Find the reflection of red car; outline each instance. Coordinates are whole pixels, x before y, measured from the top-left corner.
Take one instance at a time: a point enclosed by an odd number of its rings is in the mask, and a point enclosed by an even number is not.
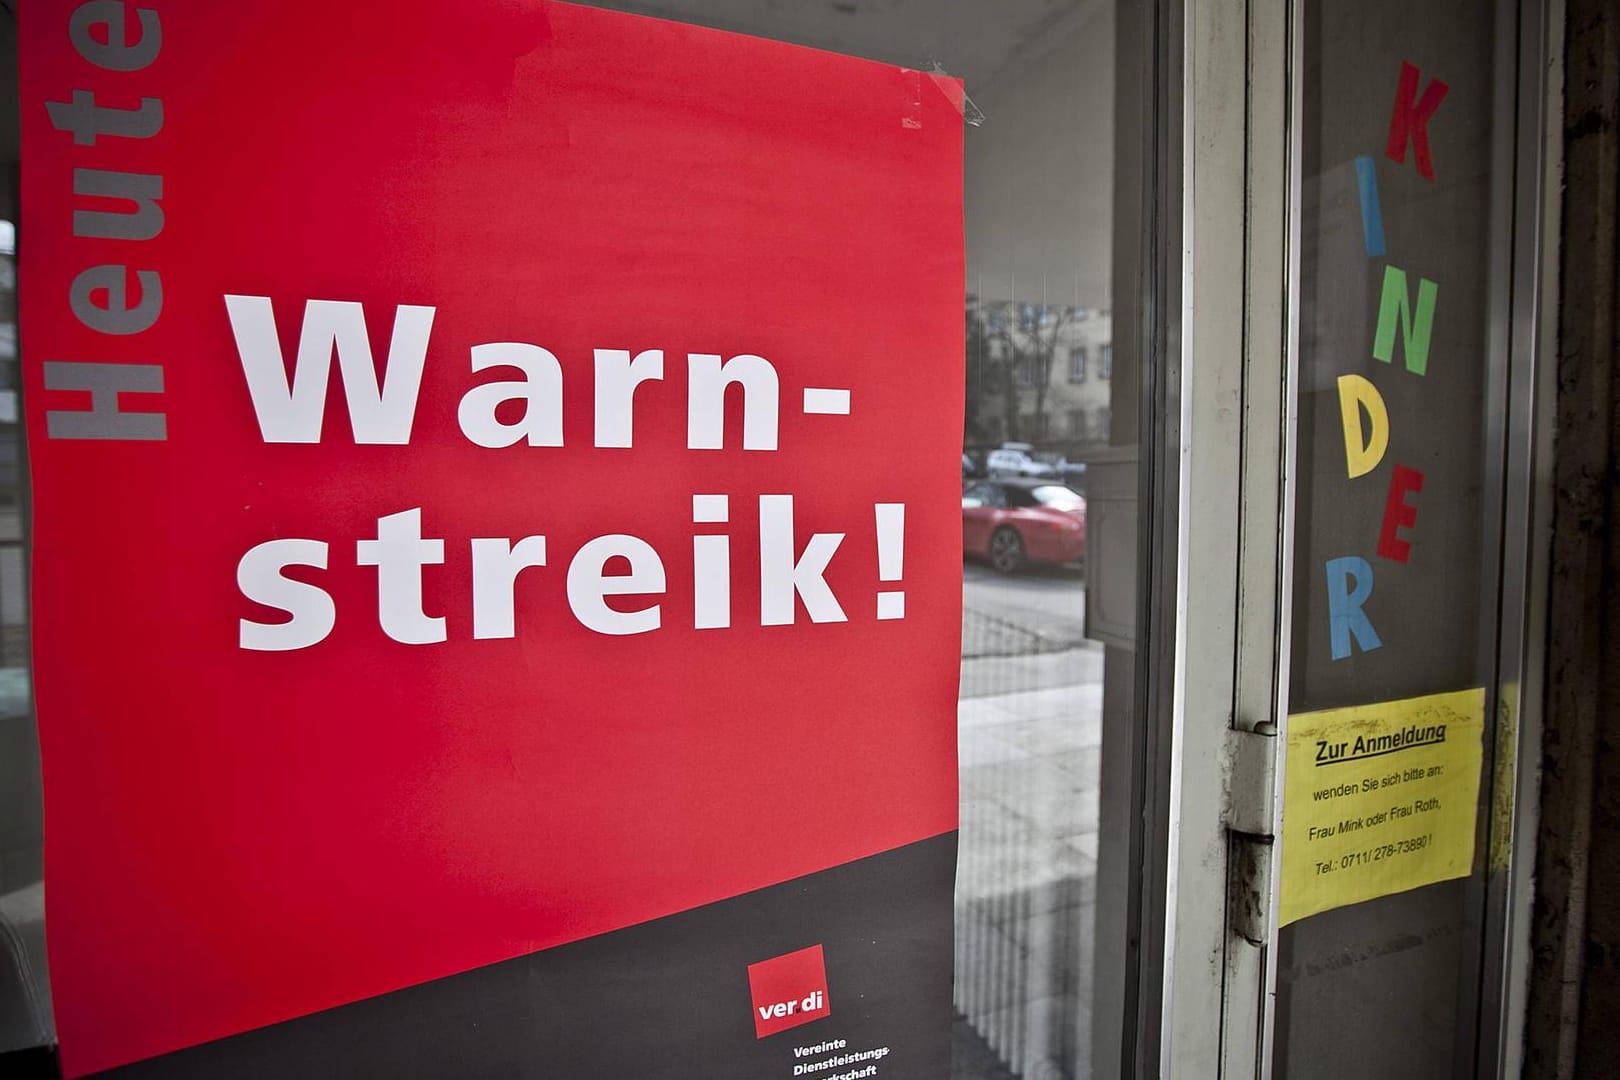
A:
[[[1085,552],[1085,500],[1073,490],[1049,480],[998,479],[975,482],[964,490],[962,499],[965,554],[985,558],[997,572],[1011,573],[1030,561],[1069,563],[1082,560]]]

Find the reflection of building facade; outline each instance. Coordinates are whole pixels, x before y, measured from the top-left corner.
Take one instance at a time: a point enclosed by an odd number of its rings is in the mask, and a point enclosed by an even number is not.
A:
[[[1112,339],[1110,311],[1079,307],[983,300],[969,296],[967,311],[967,384],[965,444],[970,449],[995,447],[1004,442],[1027,442],[1042,450],[1072,455],[1108,443],[1111,420]]]

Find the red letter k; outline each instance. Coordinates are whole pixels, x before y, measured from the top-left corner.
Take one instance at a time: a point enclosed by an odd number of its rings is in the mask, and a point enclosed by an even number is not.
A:
[[[1430,80],[1419,100],[1418,91],[1420,79],[1419,69],[1410,63],[1403,61],[1390,125],[1386,155],[1397,163],[1404,163],[1408,141],[1413,145],[1418,173],[1431,181],[1435,179],[1428,137],[1427,124],[1449,90],[1448,84],[1436,78]]]

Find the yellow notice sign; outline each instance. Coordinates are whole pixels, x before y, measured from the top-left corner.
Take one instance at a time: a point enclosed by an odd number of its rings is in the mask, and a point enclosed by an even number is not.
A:
[[[1469,874],[1472,870],[1482,755],[1484,690],[1476,689],[1411,699],[1295,715],[1288,722],[1279,923],[1283,925],[1313,914]]]

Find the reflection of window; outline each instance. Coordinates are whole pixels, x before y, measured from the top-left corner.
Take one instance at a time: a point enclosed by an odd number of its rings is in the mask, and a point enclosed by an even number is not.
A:
[[[963,493],[964,500],[970,499],[977,500],[980,504],[990,507],[1002,507],[1007,504],[1000,485],[992,483],[978,483]]]
[[[1095,428],[1098,438],[1102,439],[1108,436],[1111,426],[1111,417],[1109,408],[1105,407],[1097,410],[1095,416]]]
[[[1068,413],[1068,425],[1070,434],[1077,439],[1085,439],[1087,432],[1084,412],[1079,409],[1070,409]]]
[[[1112,344],[1104,344],[1100,346],[1099,363],[1099,377],[1103,379],[1110,379],[1112,372]]]
[[[1033,381],[1032,376],[1031,365],[1027,359],[1019,359],[1016,363],[1016,375],[1019,386],[1031,386]]]
[[[1034,420],[1034,426],[1035,436],[1037,440],[1047,439],[1049,432],[1049,424],[1050,418],[1046,413],[1042,412],[1035,415]]]
[[[1029,488],[1019,487],[1007,487],[1005,491],[1006,505],[1013,508],[1031,508],[1040,504]]]
[[[1087,374],[1086,370],[1088,358],[1086,346],[1075,346],[1070,349],[1069,358],[1069,381],[1073,383],[1085,382]]]

